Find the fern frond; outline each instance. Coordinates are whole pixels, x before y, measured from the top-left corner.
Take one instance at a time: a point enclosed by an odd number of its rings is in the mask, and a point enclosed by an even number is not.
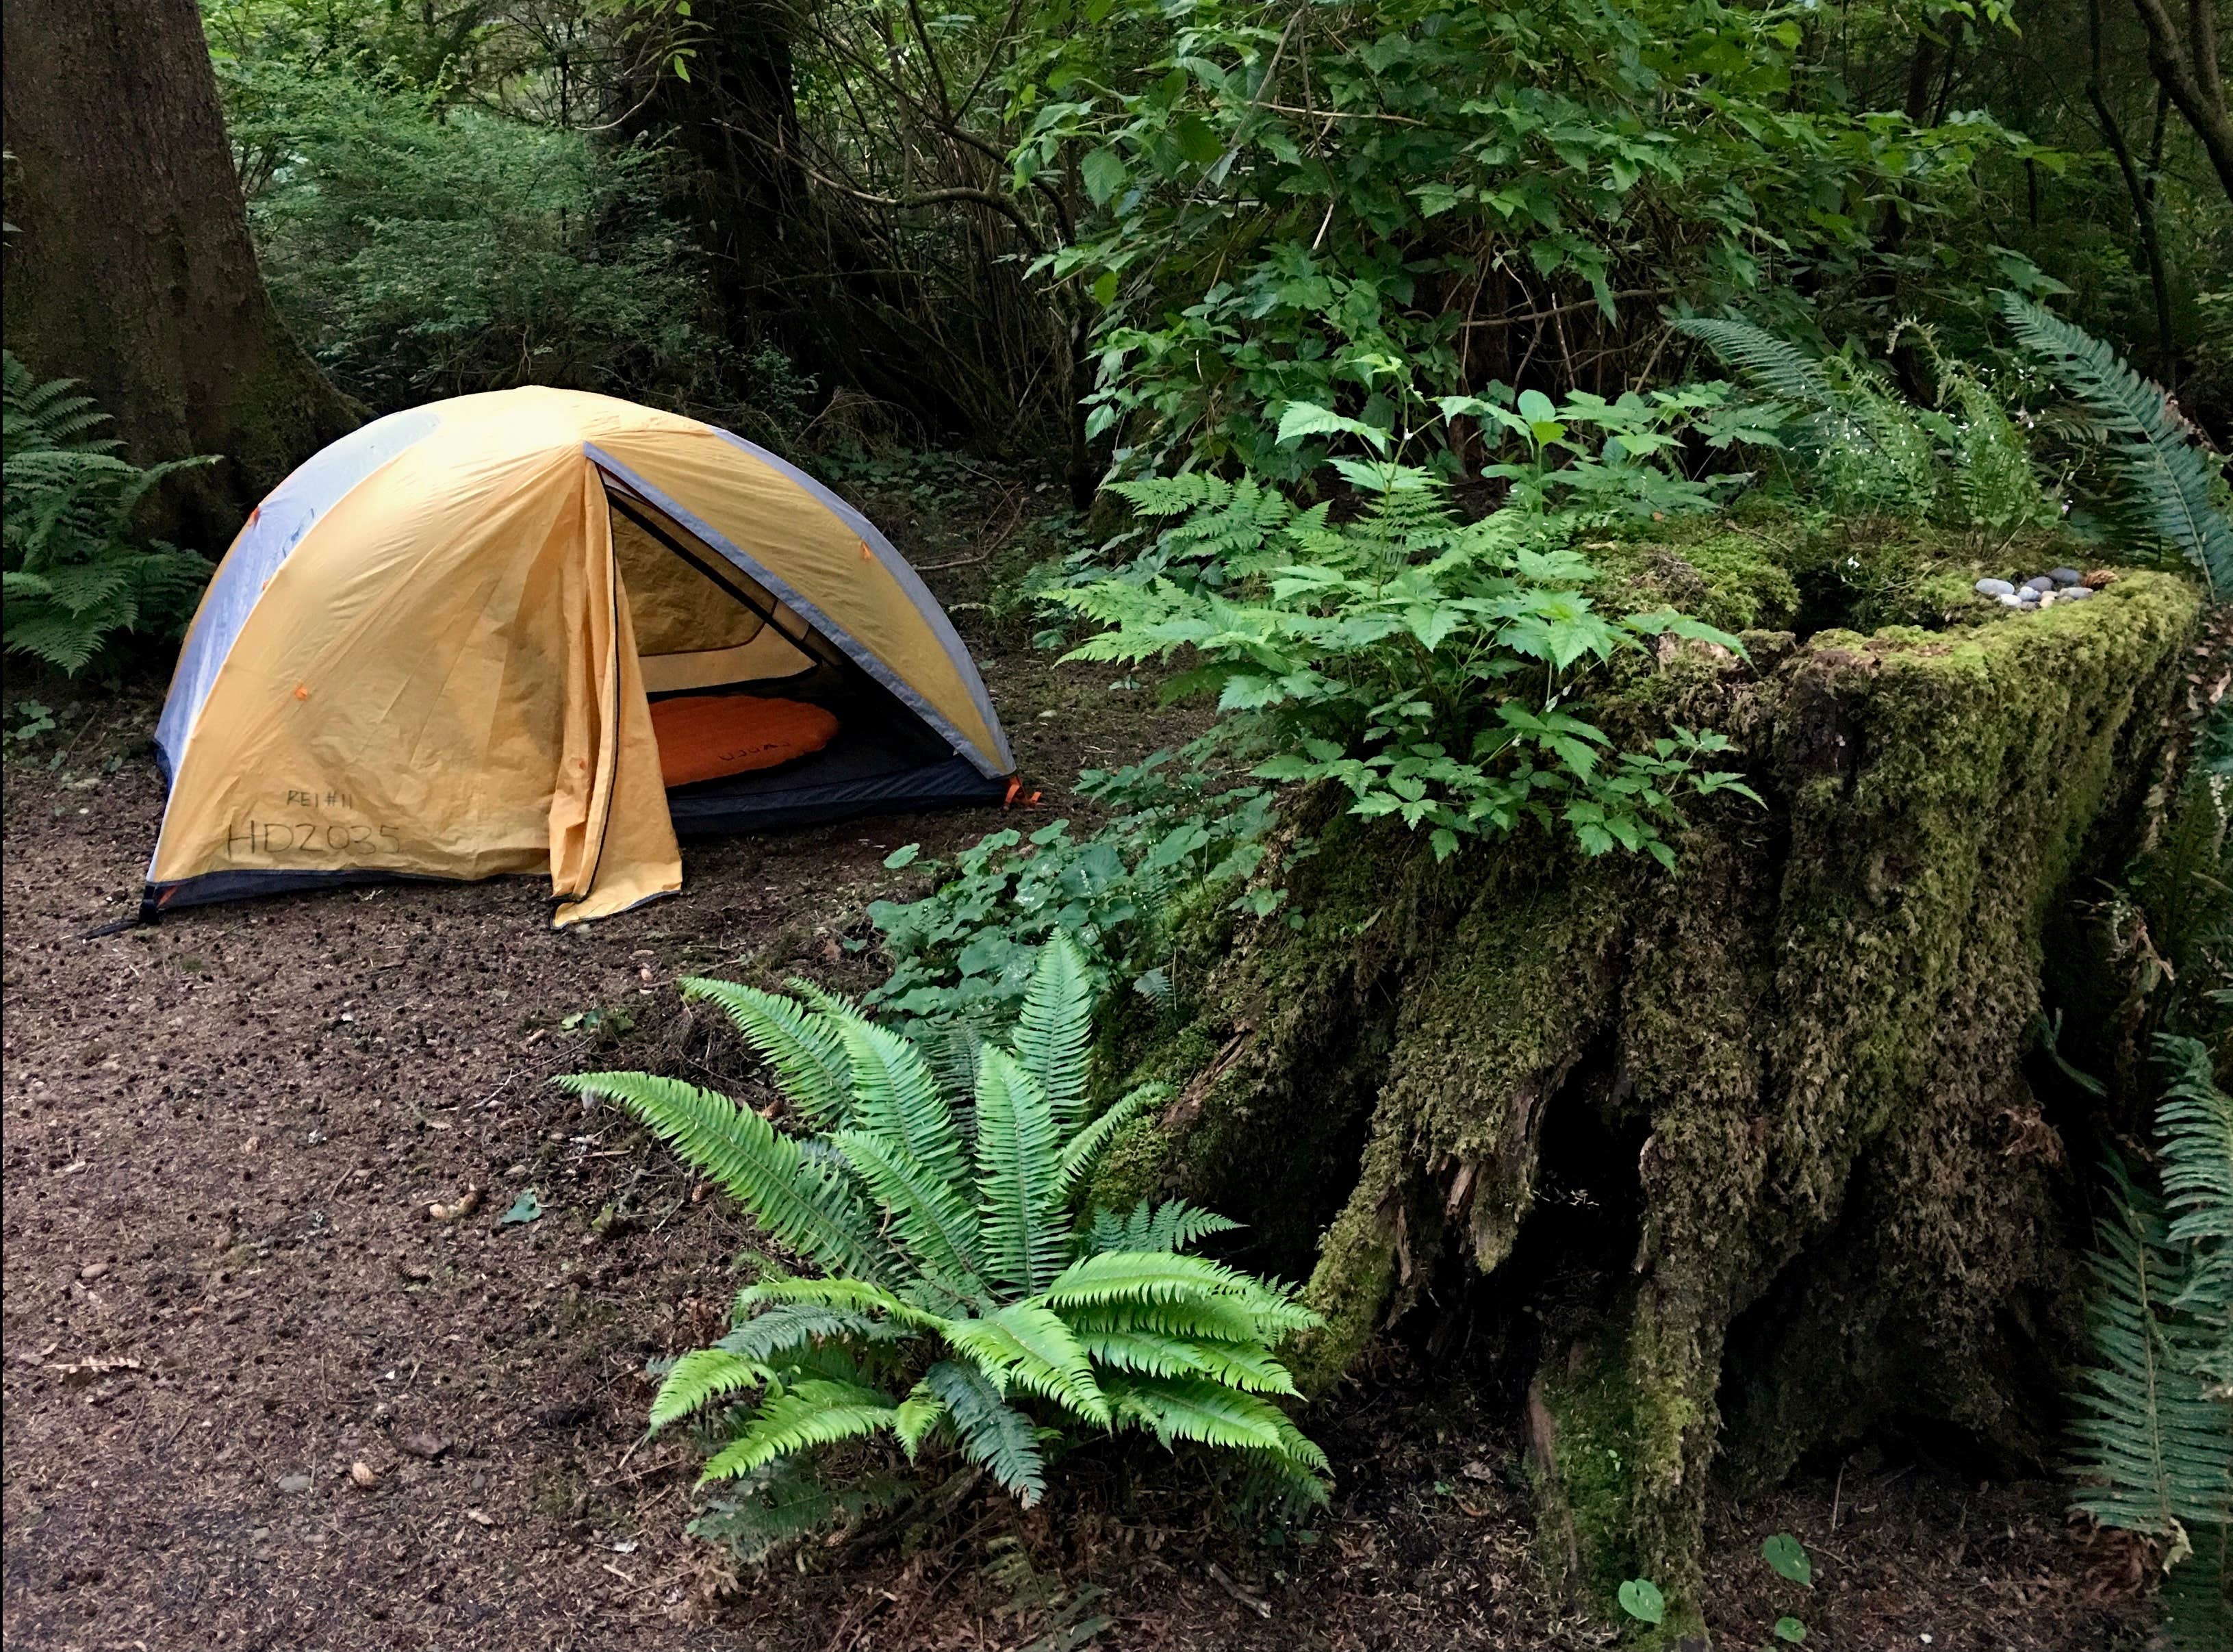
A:
[[[1293,1396],[1298,1395],[1291,1374],[1266,1352],[1241,1345],[1212,1341],[1198,1342],[1136,1329],[1107,1329],[1079,1333],[1079,1343],[1097,1366],[1162,1377],[1199,1376],[1230,1387],[1250,1391]]]
[[[1238,1298],[1227,1296],[1206,1296],[1164,1300],[1119,1302],[1099,1307],[1061,1310],[1064,1320],[1080,1338],[1106,1331],[1141,1330],[1194,1340],[1218,1341],[1240,1344],[1258,1343],[1268,1341],[1256,1318]]]
[[[1084,1349],[1063,1319],[1045,1307],[1032,1303],[1015,1303],[985,1318],[948,1323],[942,1330],[947,1343],[973,1357],[997,1386],[1021,1388],[1056,1402],[1086,1420],[1104,1424],[1110,1420],[1109,1408]]]
[[[1026,1507],[1035,1506],[1045,1491],[1045,1462],[1038,1443],[1038,1431],[1029,1418],[1008,1403],[1000,1389],[979,1371],[963,1362],[941,1361],[928,1368],[921,1385],[941,1402],[954,1424],[958,1443],[969,1460],[980,1463]]]
[[[2197,1039],[2164,1036],[2156,1040],[2155,1055],[2169,1081],[2156,1118],[2168,1240],[2186,1256],[2184,1275],[2170,1305],[2193,1321],[2201,1376],[2224,1397],[2233,1398],[2233,1097],[2217,1086],[2208,1048]],[[2233,1429],[2233,1411],[2228,1411],[2228,1428]]]
[[[863,1278],[785,1277],[764,1280],[740,1291],[736,1300],[739,1311],[749,1311],[766,1304],[784,1304],[817,1306],[839,1311],[876,1315],[913,1330],[943,1333],[948,1327],[947,1317],[914,1304],[895,1291]]]
[[[832,1309],[819,1304],[783,1304],[755,1313],[756,1302],[739,1302],[736,1306],[734,1325],[715,1346],[746,1360],[767,1363],[813,1343],[843,1337],[872,1341],[887,1340],[912,1330],[866,1314]]]
[[[828,1269],[882,1283],[894,1278],[891,1259],[856,1191],[839,1175],[803,1155],[797,1143],[777,1132],[755,1113],[719,1094],[676,1080],[641,1073],[605,1072],[563,1076],[557,1083],[573,1093],[606,1096],[624,1104],[690,1163],[745,1208],[770,1235]]]
[[[687,1527],[691,1535],[722,1545],[745,1564],[760,1564],[778,1547],[822,1530],[860,1519],[872,1512],[895,1505],[909,1494],[911,1489],[895,1476],[871,1473],[850,1477],[842,1488],[827,1485],[808,1462],[784,1458],[723,1485],[723,1493],[708,1499],[706,1512]]]
[[[1161,1304],[1224,1298],[1237,1306],[1267,1340],[1321,1324],[1315,1312],[1245,1274],[1204,1258],[1167,1252],[1105,1252],[1084,1258],[1069,1266],[1045,1293],[1045,1301],[1060,1310],[1104,1308],[1116,1304]]]
[[[1241,1300],[1255,1287],[1233,1270],[1208,1259],[1163,1252],[1138,1253],[1109,1252],[1085,1257],[1066,1267],[1044,1293],[1048,1304],[1058,1309],[1092,1307],[1116,1302],[1165,1302],[1208,1295],[1227,1295]]]
[[[1219,1232],[1237,1231],[1240,1225],[1214,1213],[1173,1199],[1159,1206],[1144,1200],[1130,1212],[1121,1215],[1105,1209],[1095,1212],[1087,1240],[1089,1252],[1183,1251],[1203,1238]]]
[[[1020,1066],[1038,1081],[1049,1101],[1056,1123],[1065,1135],[1076,1128],[1084,1096],[1096,990],[1087,958],[1068,933],[1058,931],[1039,950],[1013,1036],[1013,1053]]]
[[[706,1462],[698,1483],[701,1485],[747,1473],[780,1458],[844,1440],[863,1437],[897,1426],[897,1409],[885,1395],[857,1386],[814,1380],[800,1383],[765,1400],[743,1432]]]
[[[925,1440],[941,1425],[951,1422],[951,1416],[942,1401],[919,1382],[896,1408],[894,1432],[910,1462],[915,1460]]]
[[[1266,1400],[1196,1377],[1159,1378],[1130,1374],[1110,1378],[1110,1394],[1119,1420],[1153,1434],[1167,1447],[1182,1439],[1202,1444],[1257,1451],[1317,1478],[1330,1474],[1330,1465],[1323,1452],[1299,1431],[1283,1412]]]
[[[664,1379],[650,1409],[648,1424],[654,1432],[713,1401],[769,1381],[772,1374],[761,1363],[717,1347],[684,1353]]]
[[[975,1156],[980,1192],[980,1233],[988,1272],[996,1283],[1025,1294],[1038,1292],[1059,1272],[1069,1236],[1055,1216],[1063,1203],[1059,1168],[1059,1135],[1045,1093],[1014,1057],[997,1045],[986,1045],[981,1053],[977,1088]]]
[[[829,1018],[843,1045],[853,1084],[855,1123],[904,1148],[925,1172],[950,1187],[967,1186],[968,1169],[960,1127],[921,1050],[910,1041],[859,1016],[831,1014]]]
[[[2000,295],[2001,311],[2023,347],[2047,362],[2066,387],[2106,420],[2119,441],[2115,452],[2124,480],[2139,502],[2152,532],[2175,547],[2202,571],[2215,602],[2233,601],[2233,525],[2214,502],[2211,472],[2173,417],[2165,393],[2125,364],[2109,346],[2011,291]]]
[[[2077,1474],[2083,1487],[2075,1505],[2106,1525],[2175,1539],[2193,1527],[2233,1521],[2233,1408],[2209,1397],[2169,1306],[2178,1288],[2181,1258],[2169,1240],[2160,1203],[2113,1166],[2113,1213],[2099,1226],[2093,1341],[2096,1361],[2074,1394]]]
[[[849,1122],[852,1100],[851,1074],[840,1037],[828,1021],[782,996],[739,983],[703,978],[687,978],[679,984],[685,1001],[709,1001],[721,1008],[755,1050],[777,1070],[780,1088],[788,1101],[820,1129],[837,1128]]]
[[[1677,329],[1702,341],[1724,364],[1768,394],[1812,409],[1828,409],[1839,404],[1837,391],[1819,361],[1792,343],[1749,322],[1735,317],[1683,317],[1672,323]]]
[[[1114,1136],[1144,1109],[1160,1102],[1169,1093],[1168,1085],[1149,1083],[1128,1093],[1070,1138],[1061,1149],[1058,1167],[1061,1196],[1067,1200]]]
[[[815,1011],[833,1018],[863,1017],[865,1012],[859,1000],[850,996],[829,990],[803,977],[786,978],[785,987]]]
[[[2223,1652],[2233,1644],[2233,1526],[2220,1525],[2193,1535],[2193,1554],[2172,1568],[2164,1583],[2159,1597],[2165,1610],[2164,1635],[2171,1652]]]
[[[909,1029],[910,1035],[921,1046],[941,1089],[951,1102],[968,1102],[984,1039],[981,1030],[970,1020],[958,1018],[928,1024],[917,1023]]]
[[[842,1130],[832,1139],[889,1216],[889,1229],[922,1272],[959,1298],[983,1300],[991,1291],[984,1278],[976,1213],[962,1190],[933,1174],[900,1142],[868,1129]]]

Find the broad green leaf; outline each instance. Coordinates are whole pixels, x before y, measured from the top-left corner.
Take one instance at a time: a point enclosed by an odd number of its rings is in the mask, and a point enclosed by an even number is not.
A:
[[[1621,1583],[1618,1591],[1618,1603],[1628,1615],[1648,1625],[1657,1626],[1663,1623],[1665,1616],[1665,1603],[1662,1591],[1649,1579],[1635,1578]]]
[[[1761,1550],[1763,1558],[1780,1575],[1791,1581],[1810,1586],[1812,1578],[1811,1559],[1803,1545],[1790,1533],[1776,1533],[1764,1540]]]

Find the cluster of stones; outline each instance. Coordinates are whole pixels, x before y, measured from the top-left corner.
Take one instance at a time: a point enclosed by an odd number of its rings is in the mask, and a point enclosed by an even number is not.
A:
[[[2018,584],[1995,578],[1982,578],[1973,587],[1979,595],[1996,600],[2002,607],[2029,611],[2052,606],[2058,602],[2090,598],[2094,593],[2078,569],[2060,566]]]

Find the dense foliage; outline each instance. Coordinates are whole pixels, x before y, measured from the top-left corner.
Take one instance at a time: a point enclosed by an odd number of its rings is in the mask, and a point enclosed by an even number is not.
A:
[[[118,455],[119,442],[98,435],[108,418],[64,380],[38,384],[23,364],[11,354],[4,355],[4,433],[0,447],[0,542],[4,550],[4,647],[74,676],[101,660],[113,660],[126,637],[160,641],[179,634],[212,569],[201,556],[135,534],[133,519],[148,494],[173,473],[214,461],[199,458],[140,468]]]
[[[228,102],[230,128],[267,278],[275,299],[298,335],[343,387],[381,411],[444,396],[537,383],[584,388],[691,406],[735,421],[795,427],[810,389],[779,352],[718,332],[695,234],[667,210],[668,162],[650,139],[622,140],[543,118],[516,66],[522,42],[468,10],[446,40],[420,38],[399,16],[374,7],[322,22],[282,0],[231,0],[209,10],[210,32]]]
[[[1149,515],[1180,517],[1182,536],[1208,517],[1227,530],[1215,584],[1110,580],[1069,595],[1069,603],[1108,628],[1072,657],[1135,662],[1185,655],[1193,668],[1176,686],[1215,694],[1229,748],[1256,758],[1255,777],[1278,782],[1335,782],[1350,790],[1355,815],[1396,816],[1429,833],[1438,855],[1451,854],[1465,837],[1504,834],[1526,820],[1563,823],[1586,854],[1643,849],[1672,864],[1663,835],[1683,791],[1749,793],[1735,773],[1701,765],[1728,748],[1722,736],[1685,731],[1644,751],[1612,751],[1608,736],[1579,712],[1575,685],[1619,651],[1664,635],[1738,651],[1736,638],[1670,611],[1604,615],[1585,590],[1597,571],[1572,543],[1580,524],[1512,508],[1470,524],[1452,517],[1424,477],[1379,494],[1354,521],[1335,524],[1324,504],[1299,511],[1274,491],[1256,489],[1246,503],[1251,529],[1233,534],[1236,487],[1196,472],[1122,489]]]
[[[922,862],[914,844],[887,857],[889,869],[911,868],[936,881],[932,890],[914,901],[872,901],[867,914],[877,930],[891,973],[866,998],[879,1012],[927,1024],[925,1036],[950,1037],[953,1027],[999,1028],[1012,1021],[1026,992],[1040,946],[1058,935],[1077,947],[1097,981],[1129,987],[1153,1001],[1170,991],[1168,974],[1155,962],[1171,946],[1175,924],[1190,905],[1203,899],[1256,900],[1267,911],[1277,892],[1234,892],[1262,863],[1264,835],[1273,817],[1273,793],[1264,786],[1214,786],[1199,762],[1209,754],[1196,748],[1191,764],[1165,751],[1116,772],[1088,771],[1079,777],[1079,793],[1113,811],[1090,834],[1060,818],[1026,835],[1012,829],[993,833],[960,850],[951,863]]]
[[[280,152],[252,204],[272,294],[304,341],[344,386],[381,408],[529,382],[618,392],[659,385],[685,393],[718,348],[703,326],[704,305],[687,238],[657,212],[657,155],[644,147],[598,145],[583,134],[531,127],[467,108],[435,116],[413,97],[342,79],[266,73],[237,100],[236,140],[250,149]]]
[[[1962,210],[1987,159],[2034,159],[2034,146],[1981,115],[1930,127],[1853,110],[1810,53],[1800,14],[1691,0],[1616,6],[1567,0],[1494,10],[1416,0],[1324,9],[1059,2],[1046,8],[1019,101],[1032,117],[1016,171],[1025,180],[1071,151],[1101,225],[1054,260],[1089,281],[1106,306],[1095,422],[1143,459],[1230,455],[1266,477],[1292,478],[1302,456],[1276,439],[1285,405],[1348,398],[1369,417],[1398,393],[1455,393],[1527,373],[1602,391],[1650,354],[1660,305],[1710,305],[1763,289],[1840,280],[1870,263],[1888,202],[1925,235]],[[1515,316],[1553,323],[1517,345]],[[1976,269],[1932,271],[1943,291]]]
[[[795,1138],[717,1093],[642,1073],[589,1073],[561,1081],[570,1089],[621,1100],[754,1216],[763,1233],[820,1269],[820,1278],[791,1277],[771,1266],[737,1298],[735,1329],[716,1346],[685,1356],[667,1376],[651,1414],[654,1428],[710,1409],[725,1440],[705,1467],[706,1481],[781,1474],[798,1454],[883,1434],[911,1459],[947,1443],[1028,1506],[1045,1493],[1049,1454],[1098,1433],[1128,1429],[1245,1453],[1306,1495],[1320,1496],[1326,1460],[1273,1402],[1296,1391],[1271,1345],[1316,1320],[1284,1291],[1187,1251],[1233,1223],[1175,1201],[1120,1212],[1077,1210],[1078,1190],[1099,1153],[1159,1093],[1136,1090],[1090,1117],[1085,1090],[1096,986],[1081,952],[1059,933],[1039,951],[1011,1042],[978,1045],[965,1086],[949,1082],[921,1048],[826,994],[805,988],[806,1003],[720,981],[687,981],[685,993],[719,1005],[780,1076],[784,1100],[815,1135]]]

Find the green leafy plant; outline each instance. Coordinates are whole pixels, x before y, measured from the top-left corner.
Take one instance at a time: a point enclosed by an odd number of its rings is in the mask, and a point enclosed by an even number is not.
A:
[[[2042,361],[2054,377],[2105,420],[2122,490],[2111,501],[2126,537],[2142,543],[2155,539],[2173,547],[2203,573],[2216,602],[2233,601],[2233,525],[2224,508],[2224,485],[2182,425],[2161,388],[2132,370],[2108,345],[2012,291],[2000,295],[2001,311],[2022,347]]]
[[[648,142],[617,142],[435,101],[330,64],[309,70],[280,59],[219,57],[232,136],[247,172],[251,222],[274,299],[303,341],[344,387],[378,408],[530,383],[704,400],[748,386],[782,422],[798,420],[800,387],[777,352],[739,357],[710,331],[701,260],[689,235],[662,211],[663,161]]]
[[[1274,508],[1260,497],[1242,519],[1228,508],[1240,485],[1194,476],[1118,484],[1118,491],[1146,517],[1186,518],[1206,511],[1220,517],[1221,578],[1183,582],[1161,572],[1142,583],[1119,576],[1058,595],[1060,602],[1105,629],[1072,651],[1077,660],[1188,661],[1168,692],[1214,694],[1221,714],[1217,737],[1263,780],[1339,783],[1360,817],[1393,816],[1428,834],[1438,857],[1453,853],[1465,838],[1507,832],[1524,820],[1564,824],[1586,854],[1638,849],[1672,863],[1662,831],[1677,821],[1682,794],[1750,793],[1735,771],[1712,765],[1728,746],[1721,735],[1685,730],[1626,752],[1580,712],[1591,669],[1661,636],[1740,652],[1738,639],[1674,612],[1601,614],[1586,590],[1598,571],[1573,545],[1575,518],[1513,508],[1468,524],[1453,517],[1433,479],[1416,472],[1391,474],[1354,520],[1335,523],[1327,506]]]
[[[53,709],[42,702],[27,699],[14,703],[8,710],[18,720],[0,734],[0,739],[11,745],[24,747],[56,727]]]
[[[623,1008],[598,1007],[570,1012],[559,1019],[560,1030],[580,1035],[595,1049],[604,1050],[614,1047],[636,1030],[635,1017]]]
[[[968,1096],[947,1089],[924,1050],[832,996],[800,984],[801,1001],[726,981],[687,980],[685,995],[719,1005],[777,1072],[787,1104],[816,1133],[797,1138],[715,1092],[647,1073],[585,1073],[560,1081],[569,1089],[622,1102],[752,1215],[767,1238],[815,1264],[822,1278],[769,1273],[739,1296],[730,1335],[677,1361],[651,1408],[654,1429],[705,1412],[723,1442],[704,1467],[705,1482],[755,1475],[822,1447],[888,1436],[911,1461],[949,1444],[1028,1506],[1045,1493],[1050,1448],[1127,1428],[1246,1454],[1305,1497],[1323,1497],[1327,1460],[1273,1402],[1296,1390],[1271,1350],[1280,1338],[1318,1322],[1287,1291],[1188,1252],[1232,1222],[1178,1201],[1082,1213],[1077,1194],[1098,1152],[1157,1092],[1138,1089],[1090,1120],[1084,1104],[1094,985],[1083,953],[1060,934],[1041,949],[1011,1043],[980,1045]]]
[[[1623,1582],[1618,1591],[1618,1603],[1627,1615],[1649,1626],[1657,1626],[1664,1621],[1665,1605],[1663,1591],[1650,1579],[1636,1578]]]
[[[1817,354],[1741,316],[1679,319],[1674,325],[1707,345],[1722,363],[1768,400],[1748,411],[1756,439],[1787,452],[1805,467],[1807,483],[1838,512],[1915,516],[2002,537],[2055,523],[2058,511],[2036,478],[2028,443],[2001,397],[1971,366],[1942,351],[1935,330],[1910,322],[1895,328],[1888,349],[1906,332],[1917,334],[1935,367],[1937,406],[1912,405],[1880,364],[1850,352]]]
[[[7,653],[26,654],[74,676],[101,658],[125,634],[159,638],[178,634],[212,569],[204,558],[160,541],[143,541],[133,535],[133,519],[150,491],[172,475],[216,462],[209,458],[187,459],[143,468],[118,457],[119,441],[97,435],[108,419],[68,380],[36,381],[29,368],[10,352],[0,359],[4,379],[4,435],[0,435],[0,589],[4,589],[5,615],[0,632]]]
[[[1679,293],[1704,302],[1876,266],[1876,201],[1931,220],[1975,194],[1974,170],[1987,158],[2038,152],[1982,115],[1934,127],[1815,96],[1807,14],[1679,0],[1617,7],[1549,0],[1490,10],[1421,0],[1321,10],[1162,6],[1153,0],[1053,0],[1032,11],[1014,77],[1013,181],[1024,191],[1053,181],[1094,209],[1043,263],[1091,306],[1100,355],[1090,429],[1111,437],[1120,468],[1237,463],[1269,481],[1298,480],[1314,455],[1279,439],[1274,426],[1289,403],[1316,403],[1372,420],[1389,400],[1468,392],[1532,361],[1579,381],[1579,362],[1650,352],[1660,302]],[[1920,283],[1947,284],[1943,264],[1917,268]]]
[[[1788,1533],[1775,1533],[1763,1541],[1761,1551],[1763,1559],[1779,1576],[1804,1586],[1811,1586],[1813,1572],[1811,1557],[1796,1538]]]
[[[1097,982],[1154,996],[1173,920],[1190,893],[1234,886],[1258,867],[1273,806],[1268,789],[1243,786],[1215,791],[1203,770],[1165,751],[1124,769],[1083,773],[1078,790],[1116,811],[1089,835],[1058,819],[1027,835],[1011,829],[989,835],[960,851],[950,864],[920,861],[912,844],[886,858],[892,869],[913,866],[941,880],[928,895],[911,902],[876,901],[867,908],[892,970],[866,998],[871,1007],[915,1023],[961,1023],[982,1031],[1005,1028],[1025,999],[1041,943],[1059,933],[1076,944]]]
[[[2230,1625],[2225,1593],[2233,1574],[2233,1099],[2216,1083],[2205,1047],[2192,1038],[2162,1037],[2155,1050],[2168,1082],[2156,1119],[2161,1191],[2141,1185],[2120,1162],[2111,1162],[2111,1212],[2097,1226],[2093,1342],[2095,1361],[2074,1394],[2076,1506],[2105,1525],[2142,1534],[2162,1543],[2173,1643],[2191,1649],[2223,1646]]]

